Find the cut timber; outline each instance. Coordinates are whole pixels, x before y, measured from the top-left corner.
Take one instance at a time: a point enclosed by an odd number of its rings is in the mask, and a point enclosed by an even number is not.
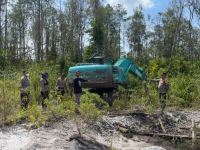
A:
[[[183,138],[187,139],[191,139],[192,137],[188,135],[178,135],[166,134],[162,134],[158,133],[160,134],[153,134],[156,135],[161,136],[172,137]],[[198,136],[198,138],[199,138],[199,137]]]
[[[166,133],[166,131],[164,127],[160,118],[159,117],[159,122],[163,131],[163,133]]]
[[[79,143],[85,147],[89,150],[90,148],[91,150],[94,149],[109,150],[110,150],[110,147],[106,145],[104,145],[93,139],[92,139],[89,137],[78,134],[74,134],[76,135],[71,135],[73,136],[69,137],[69,141],[75,140]]]
[[[108,125],[114,129],[115,128],[112,124],[107,121],[106,122],[106,117],[104,120],[104,116],[100,118],[102,119],[102,120],[108,124]]]
[[[69,137],[69,141],[71,141],[75,139],[83,137],[79,134],[75,134]]]
[[[152,100],[151,99],[149,95],[148,88],[146,82],[143,82],[145,91],[146,96],[148,96],[149,98],[150,103],[152,104]]]
[[[186,139],[192,139],[192,136],[188,135],[179,135],[173,134],[159,133],[152,133],[137,131],[129,128],[128,130],[124,125],[123,127],[118,124],[118,129],[121,133],[125,133],[125,132],[133,135],[137,135],[152,136],[163,136],[172,138],[174,137]],[[195,136],[195,138],[200,139],[200,136]]]
[[[192,144],[193,148],[195,144],[194,145],[196,136],[195,133],[195,122],[193,118],[192,119]]]
[[[119,131],[123,133],[126,133],[130,130],[119,126],[118,127]]]
[[[174,134],[169,134],[155,133],[146,133],[142,132],[144,133],[140,132],[137,132],[131,131],[132,134],[142,135],[149,136],[162,136],[169,137],[173,138],[174,137],[186,139],[192,139],[192,137],[188,135],[174,135],[176,134],[172,135]],[[200,139],[200,137],[198,136],[195,137],[198,139]]]

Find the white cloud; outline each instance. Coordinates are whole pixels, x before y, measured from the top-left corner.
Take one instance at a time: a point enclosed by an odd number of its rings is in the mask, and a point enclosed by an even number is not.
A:
[[[107,4],[109,3],[112,7],[113,5],[122,4],[128,11],[132,10],[141,4],[142,4],[142,6],[146,9],[152,8],[154,6],[154,2],[153,4],[152,0],[107,0],[107,1],[106,5]]]

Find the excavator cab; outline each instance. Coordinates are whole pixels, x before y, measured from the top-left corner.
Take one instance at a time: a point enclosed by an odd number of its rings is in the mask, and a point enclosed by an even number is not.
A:
[[[92,57],[88,59],[88,63],[91,63],[103,65],[113,65],[113,62],[110,58],[102,56],[98,56],[96,57]]]

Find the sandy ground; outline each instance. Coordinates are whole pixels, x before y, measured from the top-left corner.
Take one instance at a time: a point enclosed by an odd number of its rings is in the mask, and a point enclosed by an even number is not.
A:
[[[129,114],[125,116],[105,116],[101,119],[91,124],[80,123],[76,123],[71,120],[64,119],[57,122],[52,120],[49,125],[45,127],[41,127],[37,129],[30,129],[27,127],[31,124],[23,124],[15,126],[9,127],[4,127],[0,128],[0,150],[87,150],[91,149],[96,150],[107,150],[111,145],[117,150],[165,150],[165,149],[152,144],[149,142],[150,137],[146,136],[133,135],[133,137],[129,138],[124,137],[122,132],[119,131],[117,124],[139,132],[145,132],[162,133],[162,130],[158,126],[158,117],[162,120],[167,132],[173,134],[178,133],[191,134],[191,119],[194,118],[196,126],[200,127],[200,112],[195,111],[193,112],[166,111],[164,115],[155,117],[146,116],[143,114]],[[80,128],[81,136],[78,131],[78,128]],[[78,137],[74,137],[74,135],[79,135]]]
[[[96,142],[92,143],[85,138],[81,138],[77,140],[69,140],[72,135],[78,134],[77,125],[72,121],[67,120],[63,120],[49,127],[43,127],[32,130],[28,130],[24,128],[28,125],[24,124],[13,127],[5,127],[1,128],[0,137],[0,149],[3,150],[83,150],[94,149],[98,150],[107,149],[111,144],[111,139],[112,139],[112,145],[115,149],[128,150],[138,150],[142,148],[147,148],[149,149],[141,149],[144,150],[165,150],[160,148],[148,148],[154,145],[145,142],[149,139],[147,138],[142,141],[133,138],[131,139],[127,139],[121,135],[116,133],[117,136],[113,136],[113,139],[108,137],[108,139],[98,133],[92,134],[86,130],[82,137],[87,137]],[[100,146],[98,144],[103,144]]]
[[[18,127],[14,128],[3,128],[3,129],[0,133],[0,149],[7,150],[19,150],[23,148],[29,143],[31,142],[31,136],[30,132],[22,128]]]
[[[118,125],[119,124],[130,129],[141,132],[148,132],[159,133],[163,131],[158,128],[158,117],[162,120],[168,133],[174,134],[177,133],[191,134],[190,128],[191,126],[191,119],[194,118],[196,126],[200,127],[200,112],[196,111],[192,112],[166,111],[163,116],[152,117],[141,114],[130,114],[126,116],[105,116],[101,119],[91,124],[87,124],[83,123],[77,127],[77,123],[71,120],[64,119],[57,122],[51,121],[48,127],[41,127],[37,129],[29,129],[30,124],[23,124],[15,126],[9,127],[4,127],[0,128],[0,150],[87,150],[91,149],[98,150],[107,150],[111,145],[117,150],[166,150],[163,148],[157,147],[149,142],[150,137],[146,136],[133,135],[133,137],[128,139],[124,137],[122,132],[119,132]],[[80,128],[81,136],[78,131],[78,128]],[[77,137],[74,138],[74,135],[80,135]]]

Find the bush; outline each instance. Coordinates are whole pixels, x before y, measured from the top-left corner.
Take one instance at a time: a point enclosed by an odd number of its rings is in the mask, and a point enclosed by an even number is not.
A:
[[[100,98],[100,96],[94,93],[85,92],[87,93],[83,95],[82,95],[80,99],[80,108],[79,110],[81,114],[81,116],[83,116],[85,121],[87,121],[91,119],[94,120],[101,116],[101,115],[105,114],[109,107],[108,102],[107,104],[104,100]],[[100,109],[102,110],[99,110]]]

